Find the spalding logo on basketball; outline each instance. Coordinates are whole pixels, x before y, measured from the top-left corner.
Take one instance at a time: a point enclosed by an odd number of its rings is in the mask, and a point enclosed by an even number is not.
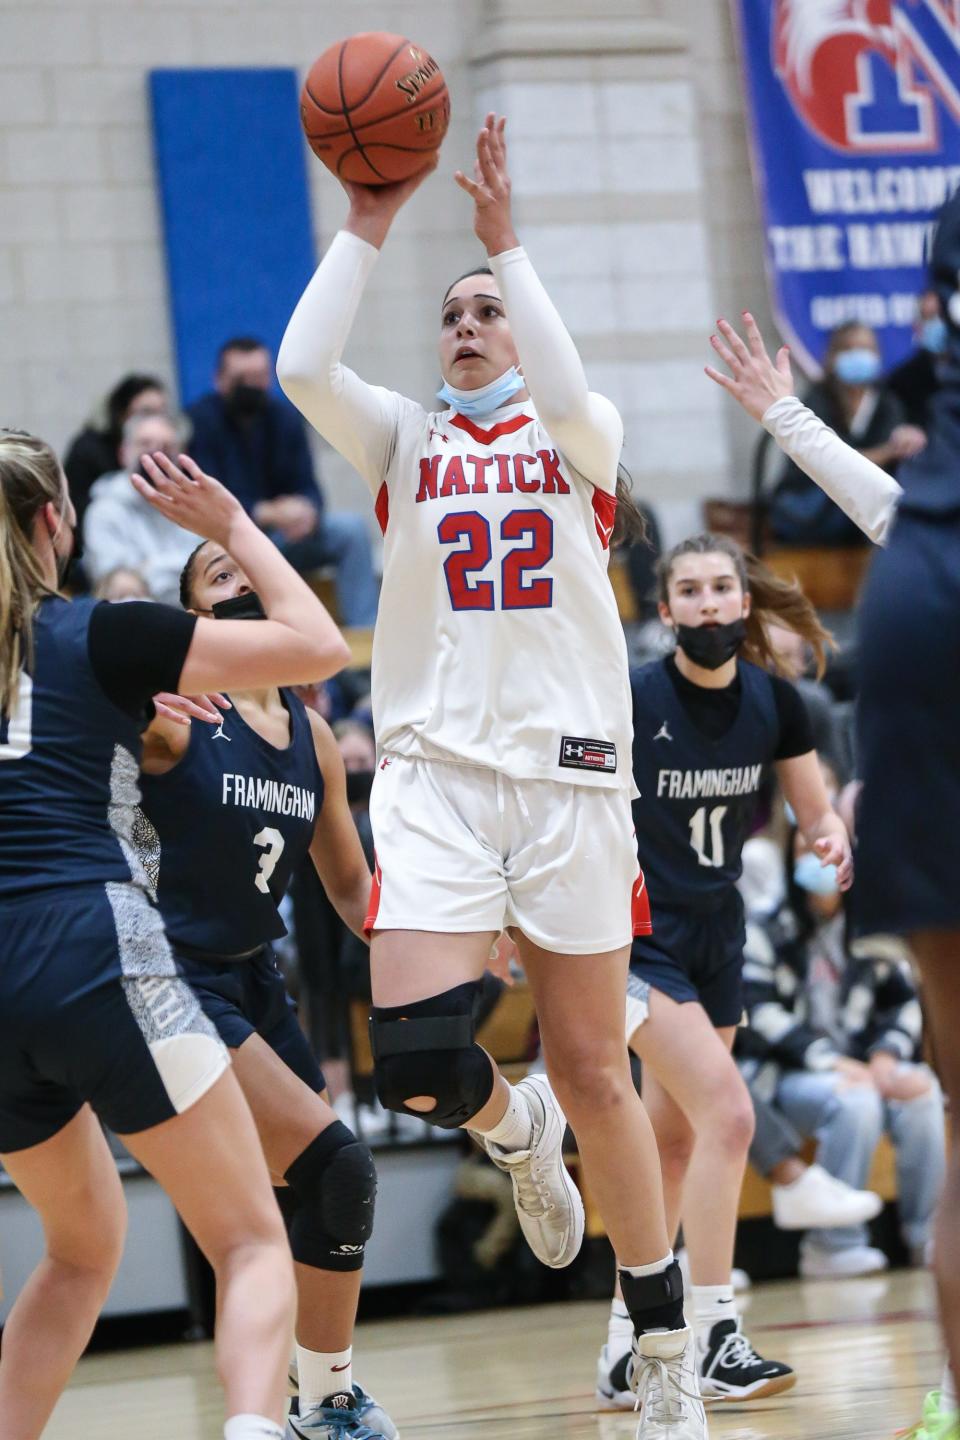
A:
[[[953,114],[960,115],[960,8],[945,6],[938,0],[776,0],[773,34],[774,64],[797,114],[814,134],[840,151],[850,153],[885,153],[898,150],[918,152],[938,150],[941,143],[936,101],[941,100]]]
[[[318,58],[307,75],[301,97],[301,120],[310,148],[340,178],[373,186],[403,180],[423,169],[428,157],[440,146],[448,127],[450,111],[448,90],[437,60],[404,37],[379,31],[355,35],[333,45]]]

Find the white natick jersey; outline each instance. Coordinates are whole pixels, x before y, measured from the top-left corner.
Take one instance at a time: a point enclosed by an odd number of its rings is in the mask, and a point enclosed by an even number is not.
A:
[[[372,248],[341,234],[311,284],[326,294],[306,293],[287,333],[278,368],[284,388],[323,434],[354,463],[371,488],[384,537],[384,576],[373,650],[373,713],[378,744],[384,752],[486,765],[516,780],[547,779],[614,788],[631,788],[631,706],[626,645],[606,567],[615,511],[616,456],[620,445],[619,419],[609,401],[590,395],[591,415],[600,418],[600,441],[592,446],[589,428],[576,457],[605,483],[591,482],[555,442],[530,400],[501,407],[477,421],[450,410],[434,413],[394,392],[366,385],[339,363],[339,352],[326,359],[330,380],[313,391],[294,377],[290,349],[302,332],[314,335],[320,314],[330,327],[330,257],[343,263],[336,288],[341,296],[350,291],[347,263]],[[296,374],[319,367],[300,356]],[[531,375],[518,340],[525,375]]]

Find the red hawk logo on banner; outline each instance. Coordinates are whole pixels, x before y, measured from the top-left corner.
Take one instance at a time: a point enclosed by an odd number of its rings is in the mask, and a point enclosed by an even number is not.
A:
[[[952,107],[959,102],[956,63],[960,31],[960,8],[955,0],[776,0],[773,34],[774,64],[798,115],[818,138],[846,153],[879,153],[893,150],[928,151],[939,147],[939,134],[934,95]]]

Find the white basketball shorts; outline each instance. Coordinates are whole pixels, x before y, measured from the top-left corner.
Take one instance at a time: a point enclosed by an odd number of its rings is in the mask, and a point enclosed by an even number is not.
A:
[[[629,792],[546,780],[514,781],[490,768],[387,754],[380,760],[369,803],[377,860],[366,930],[407,929],[446,933],[497,932],[512,925],[540,947],[564,954],[602,953],[628,945],[635,934],[650,933],[650,918],[643,876],[639,868]]]

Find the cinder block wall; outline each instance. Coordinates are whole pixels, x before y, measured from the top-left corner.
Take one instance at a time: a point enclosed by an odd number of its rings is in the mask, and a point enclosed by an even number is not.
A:
[[[121,372],[140,367],[173,379],[166,290],[147,112],[146,73],[150,67],[281,64],[302,67],[345,31],[386,28],[415,37],[441,60],[454,96],[453,120],[440,171],[400,218],[370,285],[348,358],[363,375],[428,400],[437,383],[433,347],[439,290],[477,256],[468,205],[449,175],[470,156],[474,123],[487,102],[501,103],[510,115],[521,234],[583,347],[592,382],[624,406],[629,456],[639,492],[689,513],[697,495],[740,489],[749,432],[711,392],[700,371],[713,310],[762,301],[764,285],[726,0],[498,0],[351,0],[349,6],[293,0],[4,0],[0,4],[0,423],[26,425],[62,446]],[[670,31],[670,44],[619,59],[596,49],[597,25],[639,22]],[[327,244],[343,213],[343,196],[318,163],[311,168],[318,249]],[[337,504],[366,509],[364,488],[334,456],[320,456],[324,482]],[[518,54],[493,55],[489,39],[510,21],[527,28]]]

